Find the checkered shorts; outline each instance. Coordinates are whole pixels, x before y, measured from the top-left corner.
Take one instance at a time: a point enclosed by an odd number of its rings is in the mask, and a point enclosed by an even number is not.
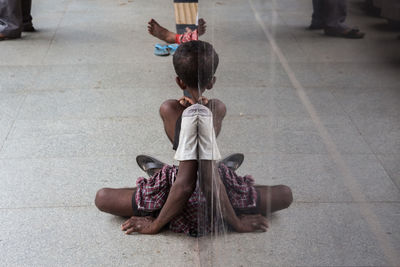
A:
[[[181,44],[186,42],[195,41],[193,40],[198,40],[198,31],[196,28],[196,30],[188,32],[186,32],[182,34],[176,34],[175,37],[175,41],[177,44]]]
[[[161,170],[152,177],[148,179],[140,176],[137,181],[137,190],[134,196],[135,204],[135,208],[140,214],[157,216],[167,199],[171,187],[177,176],[178,170],[177,166],[165,165]],[[248,175],[243,177],[239,176],[233,171],[221,163],[218,168],[219,173],[224,185],[233,208],[238,212],[248,210],[255,210],[257,201],[257,192],[254,186],[254,181],[252,177]],[[204,215],[206,199],[197,185],[195,190],[189,199],[181,214],[173,218],[169,224],[169,229],[175,232],[184,233],[197,236],[200,233],[206,233],[210,232],[211,227],[210,223],[203,223]]]

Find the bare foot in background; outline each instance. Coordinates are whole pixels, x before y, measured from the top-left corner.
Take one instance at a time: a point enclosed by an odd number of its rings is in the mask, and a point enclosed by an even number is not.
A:
[[[167,30],[167,29],[159,25],[158,22],[153,19],[151,19],[148,23],[148,31],[149,33],[157,38],[162,40],[168,43],[175,43],[175,38],[176,34]]]
[[[200,18],[198,22],[198,34],[199,36],[203,35],[206,31],[206,23],[204,19],[202,18]]]
[[[176,33],[170,31],[160,25],[159,24],[156,20],[152,19],[148,22],[148,32],[155,37],[166,42],[167,43],[175,43],[176,41]],[[205,20],[201,18],[198,22],[199,23],[197,31],[199,36],[203,35],[206,31],[206,24]],[[189,30],[187,29],[187,31],[191,31]]]

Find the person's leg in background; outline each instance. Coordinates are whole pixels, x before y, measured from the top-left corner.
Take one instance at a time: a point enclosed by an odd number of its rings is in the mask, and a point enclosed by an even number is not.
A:
[[[309,27],[310,30],[314,30],[323,29],[324,27],[324,16],[323,18],[324,12],[324,0],[314,0],[312,1],[313,7],[313,11],[311,23]]]
[[[33,26],[32,21],[31,10],[31,6],[32,0],[21,0],[22,15],[23,23],[23,31],[27,32],[31,32],[35,31],[35,28]]]
[[[326,30],[343,31],[347,30],[349,27],[344,24],[345,20],[346,20],[347,12],[346,0],[324,0],[325,2],[323,14],[324,14],[325,28]]]
[[[324,31],[326,35],[333,36],[348,38],[352,38],[356,39],[363,38],[365,34],[361,32],[357,29],[354,29],[346,25],[345,22],[347,14],[347,0],[324,0]]]
[[[0,40],[20,38],[22,30],[22,19],[21,0],[0,0]]]

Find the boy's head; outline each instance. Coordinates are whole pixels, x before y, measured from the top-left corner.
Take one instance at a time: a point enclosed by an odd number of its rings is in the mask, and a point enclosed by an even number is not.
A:
[[[196,88],[203,89],[210,85],[213,81],[214,74],[218,66],[219,60],[218,55],[211,44],[201,41],[190,41],[180,45],[173,56],[173,63],[176,73],[185,85],[191,88]]]

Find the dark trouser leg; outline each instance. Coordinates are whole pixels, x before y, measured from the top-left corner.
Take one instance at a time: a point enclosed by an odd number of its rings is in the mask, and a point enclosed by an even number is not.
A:
[[[21,1],[19,0],[0,0],[0,34],[9,37],[18,37],[21,35],[22,27],[22,22]]]
[[[26,29],[32,28],[33,24],[32,26],[31,6],[31,0],[21,0],[22,15],[23,21],[23,27]]]
[[[311,24],[317,26],[323,26],[324,24],[323,14],[324,10],[324,0],[314,0],[312,1],[313,5],[313,11]]]
[[[344,23],[347,15],[347,11],[346,0],[324,0],[324,13],[325,29],[327,30],[340,32],[348,29],[348,28]]]

